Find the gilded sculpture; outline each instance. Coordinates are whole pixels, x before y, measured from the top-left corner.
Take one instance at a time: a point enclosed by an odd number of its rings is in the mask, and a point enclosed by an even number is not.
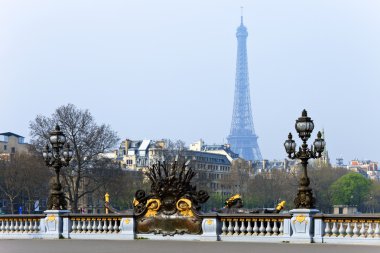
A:
[[[133,201],[134,211],[136,218],[136,228],[138,233],[150,233],[166,235],[185,234],[201,234],[201,228],[202,220],[199,216],[201,204],[206,202],[209,197],[206,191],[197,191],[195,186],[191,185],[191,180],[196,174],[188,165],[188,163],[181,164],[176,161],[171,163],[159,162],[151,166],[145,174],[151,182],[151,191],[147,194],[144,190],[139,190],[135,193],[135,197]]]

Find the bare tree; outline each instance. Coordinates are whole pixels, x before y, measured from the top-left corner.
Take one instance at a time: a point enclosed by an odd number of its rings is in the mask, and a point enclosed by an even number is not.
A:
[[[32,213],[35,207],[34,205],[37,200],[39,204],[42,201],[47,199],[49,190],[49,180],[52,176],[52,172],[46,166],[43,160],[36,151],[35,149],[31,148],[28,154],[24,154],[22,161],[27,164],[24,167],[23,173],[27,180],[24,181],[23,189],[24,193],[24,197],[26,201],[26,210],[28,213]]]
[[[11,160],[0,160],[0,190],[10,203],[10,207],[9,211],[13,214],[15,211],[15,203],[20,205],[26,201],[27,212],[30,213],[33,211],[32,205],[35,200],[46,199],[47,195],[47,187],[50,174],[40,157],[36,157],[33,153],[29,154],[25,153],[13,154]]]
[[[32,143],[40,150],[47,142],[49,137],[49,133],[53,128],[55,124],[59,124],[66,137],[74,150],[74,157],[69,166],[62,171],[63,182],[65,185],[66,196],[69,202],[72,211],[78,211],[78,201],[87,195],[92,193],[98,189],[104,184],[104,180],[101,180],[102,173],[94,173],[105,167],[105,159],[100,159],[100,154],[107,152],[114,148],[119,140],[118,136],[109,126],[104,124],[98,125],[91,114],[88,110],[82,110],[71,104],[59,107],[50,117],[39,115],[30,124],[30,134],[32,137]]]
[[[10,205],[10,211],[13,215],[14,211],[14,205],[15,201],[20,195],[23,189],[24,182],[26,181],[26,177],[22,172],[23,168],[22,163],[20,163],[19,159],[11,159],[10,161],[0,160],[0,189],[9,201]]]
[[[105,184],[95,193],[99,196],[96,198],[103,200],[106,192],[110,195],[110,202],[113,208],[120,210],[133,209],[133,199],[136,191],[142,189],[146,191],[151,187],[149,183],[144,184],[143,180],[144,176],[142,171],[124,171],[118,170],[113,174],[114,180],[112,183]],[[105,202],[101,201],[102,205]]]

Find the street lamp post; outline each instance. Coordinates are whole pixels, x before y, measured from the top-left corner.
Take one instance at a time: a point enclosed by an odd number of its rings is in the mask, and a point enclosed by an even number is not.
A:
[[[308,160],[312,158],[320,158],[322,155],[323,150],[324,152],[325,142],[319,130],[317,137],[314,142],[309,149],[307,142],[308,138],[309,139],[314,128],[314,124],[310,117],[307,116],[307,111],[303,109],[302,116],[297,119],[295,124],[295,128],[299,136],[303,142],[302,146],[296,152],[296,144],[292,137],[290,132],[288,136],[288,140],[285,141],[284,146],[289,158],[292,159],[300,159],[302,164],[303,172],[300,179],[299,184],[297,196],[294,201],[296,208],[302,208],[311,209],[315,207],[315,198],[313,197],[312,190],[309,186],[310,182],[309,178],[307,174],[307,170]]]
[[[56,175],[55,183],[53,182],[47,206],[48,210],[67,210],[67,205],[60,181],[60,171],[62,167],[68,166],[70,161],[73,156],[73,151],[72,151],[68,142],[66,142],[66,137],[60,129],[59,125],[57,124],[54,130],[49,133],[50,136],[49,139],[51,145],[47,144],[43,150],[43,157],[47,166],[54,168]]]

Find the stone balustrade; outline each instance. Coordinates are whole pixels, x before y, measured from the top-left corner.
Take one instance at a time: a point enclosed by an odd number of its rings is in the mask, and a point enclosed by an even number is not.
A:
[[[107,214],[68,214],[63,217],[63,223],[67,226],[64,226],[64,237],[71,239],[134,239],[129,235],[133,235],[133,215]]]
[[[315,216],[315,236],[317,242],[332,243],[355,243],[376,244],[380,244],[380,215],[369,215],[365,214],[347,215],[334,215],[323,214]]]
[[[280,242],[289,240],[290,234],[290,223],[291,215],[275,214],[219,214],[219,216],[221,227],[220,239],[224,241],[256,241],[269,242],[278,241]]]
[[[0,215],[0,239],[57,239],[61,238],[72,239],[132,240],[142,238],[157,240],[192,240],[266,242],[300,242],[362,244],[380,244],[380,215],[368,215],[362,214],[352,215],[310,214],[295,211],[285,214],[221,214],[213,213],[201,215],[202,221],[202,234],[196,235],[177,234],[173,236],[166,236],[150,234],[136,234],[135,229],[135,218],[133,214],[72,214],[66,211],[56,211],[52,210],[40,215]]]
[[[8,238],[10,239],[15,238],[40,238],[41,226],[41,219],[46,217],[44,215],[0,215],[0,238]]]
[[[90,217],[88,218],[72,218],[70,219],[71,223],[71,232],[74,233],[119,233],[121,229],[120,224],[121,218],[102,218]]]

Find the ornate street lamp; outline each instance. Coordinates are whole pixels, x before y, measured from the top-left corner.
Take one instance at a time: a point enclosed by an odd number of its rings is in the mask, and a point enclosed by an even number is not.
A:
[[[300,179],[298,191],[297,196],[294,201],[296,208],[303,208],[310,209],[315,207],[315,199],[312,194],[312,189],[309,187],[310,181],[307,174],[307,170],[308,160],[311,158],[320,158],[324,149],[325,145],[325,141],[321,138],[322,136],[320,131],[318,132],[317,137],[314,142],[310,149],[307,144],[307,140],[309,139],[314,128],[314,124],[310,117],[307,116],[307,111],[303,109],[302,116],[297,119],[295,126],[297,132],[303,143],[296,153],[296,144],[292,137],[290,132],[288,136],[288,140],[285,141],[284,146],[289,158],[292,159],[300,159],[303,168],[303,172]]]
[[[69,162],[72,158],[73,152],[70,148],[69,143],[66,143],[66,137],[60,129],[59,125],[57,124],[54,130],[49,133],[50,137],[49,139],[51,144],[51,148],[48,143],[43,150],[43,157],[45,161],[47,166],[54,168],[56,173],[56,181],[52,185],[52,187],[48,201],[48,210],[67,210],[67,205],[62,188],[60,181],[60,169],[69,165]]]

